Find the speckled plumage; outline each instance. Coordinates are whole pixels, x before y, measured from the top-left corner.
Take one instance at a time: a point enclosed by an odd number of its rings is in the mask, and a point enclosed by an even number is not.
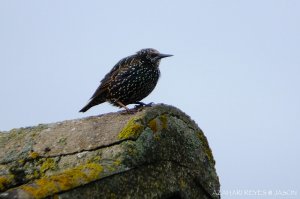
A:
[[[126,105],[131,104],[139,104],[141,100],[148,96],[152,92],[156,85],[158,81],[160,74],[159,66],[161,58],[172,56],[172,55],[161,54],[156,49],[147,48],[149,49],[143,49],[139,51],[135,54],[124,58],[117,63],[107,75],[106,75],[86,106],[81,109],[80,112],[86,112],[89,108],[107,101],[115,106],[124,107],[128,111]]]

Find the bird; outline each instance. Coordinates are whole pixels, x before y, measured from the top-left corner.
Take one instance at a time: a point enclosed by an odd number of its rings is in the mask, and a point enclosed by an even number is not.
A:
[[[146,48],[140,50],[135,54],[126,57],[120,60],[104,77],[101,81],[99,86],[94,93],[87,104],[78,112],[85,112],[92,107],[103,103],[108,102],[114,106],[125,109],[130,114],[130,110],[126,105],[132,104],[136,104],[140,106],[144,106],[148,105],[140,101],[148,96],[152,92],[156,86],[160,76],[160,72],[159,67],[161,59],[172,56],[174,55],[160,53],[160,52],[152,48]]]

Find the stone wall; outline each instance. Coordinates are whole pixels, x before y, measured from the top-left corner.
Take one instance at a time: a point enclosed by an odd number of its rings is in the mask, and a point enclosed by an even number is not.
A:
[[[134,114],[127,114],[123,112],[112,113],[50,124],[43,124],[33,127],[16,129],[0,134],[0,198],[69,198],[73,199],[78,198],[219,198],[218,194],[220,187],[218,177],[215,170],[215,162],[206,138],[202,131],[190,117],[176,108],[168,105],[159,104],[144,109]]]

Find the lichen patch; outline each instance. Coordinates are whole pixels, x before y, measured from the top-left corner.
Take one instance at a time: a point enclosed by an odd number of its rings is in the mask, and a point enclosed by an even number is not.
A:
[[[136,118],[131,118],[126,125],[121,131],[118,135],[118,137],[120,140],[123,139],[130,139],[128,138],[136,139],[140,134],[144,128],[143,125],[142,126],[139,122],[138,123]]]

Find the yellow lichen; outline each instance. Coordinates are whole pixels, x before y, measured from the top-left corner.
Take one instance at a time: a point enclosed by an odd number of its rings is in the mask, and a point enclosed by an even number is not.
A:
[[[148,125],[154,133],[158,131],[160,131],[167,128],[167,116],[168,115],[164,114],[162,115],[161,115],[153,119],[148,122]]]
[[[75,187],[86,184],[87,183],[99,179],[100,175],[104,168],[99,164],[93,163],[89,163],[87,164],[78,166],[74,168],[65,171],[61,173],[39,179],[30,184],[22,185],[20,188],[29,194],[34,198],[43,198],[56,193],[63,191],[69,190]]]
[[[18,162],[21,166],[22,165],[25,163],[25,160],[23,159],[19,159]]]
[[[122,163],[121,160],[117,159],[110,165],[106,165],[106,168],[111,172],[112,172],[116,171],[121,164]]]
[[[32,151],[33,152],[29,152],[29,158],[34,159],[35,159],[40,155],[36,152]]]
[[[107,197],[113,199],[117,198],[115,193],[110,193],[109,197]]]
[[[155,117],[154,119],[150,120],[148,124],[148,125],[151,129],[153,132],[157,132],[157,122]]]
[[[42,164],[40,170],[43,175],[47,170],[54,170],[57,166],[55,162],[52,158],[47,158]]]
[[[25,178],[25,179],[30,180],[39,178],[41,175],[41,173],[39,171],[35,170],[31,173],[26,175]]]
[[[53,199],[59,199],[59,195],[58,194],[54,194],[56,195],[53,195]]]
[[[36,170],[34,171],[32,176],[34,177],[32,178],[36,178],[40,177],[40,173]]]
[[[215,163],[212,152],[209,146],[207,139],[203,133],[204,132],[197,132],[197,136],[200,140],[202,144],[204,151],[208,158],[213,164]]]
[[[166,129],[168,124],[167,125],[168,119],[166,114],[165,114],[163,115],[162,115],[159,117],[161,122],[162,129]]]
[[[13,180],[14,179],[14,175],[6,175],[4,176],[0,176],[0,191],[4,190],[6,186],[10,184]]]
[[[93,157],[88,160],[87,159],[87,163],[100,162],[101,158],[101,156],[99,155],[97,155]]]
[[[131,118],[133,119],[129,120],[125,127],[122,129],[118,136],[119,140],[120,139],[137,138],[140,134],[144,128],[142,125],[136,122],[136,118]]]
[[[118,159],[116,159],[113,164],[116,166],[119,166],[121,163],[122,162]]]
[[[182,189],[187,187],[187,185],[184,179],[180,179],[179,182],[179,184]]]

